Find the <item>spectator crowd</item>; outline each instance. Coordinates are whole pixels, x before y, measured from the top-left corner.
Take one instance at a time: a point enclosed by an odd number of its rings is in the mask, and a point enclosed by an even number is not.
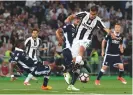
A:
[[[82,11],[87,11],[91,8],[90,7],[94,5],[98,5],[99,9],[98,16],[100,16],[104,22],[105,26],[113,30],[113,25],[117,22],[121,23],[122,27],[122,33],[124,36],[123,44],[125,49],[125,55],[130,56],[131,54],[130,50],[133,50],[131,49],[132,41],[132,5],[131,1],[128,1],[124,2],[124,8],[120,5],[119,6],[107,5],[111,2],[107,2],[101,1],[103,2],[97,1],[94,2],[90,1],[42,1],[38,1],[32,0],[34,1],[0,1],[0,62],[2,62],[3,58],[7,55],[8,57],[7,51],[11,50],[15,43],[18,39],[23,40],[24,40],[31,35],[31,30],[32,28],[36,28],[40,30],[39,37],[42,39],[44,47],[48,47],[48,50],[40,54],[47,56],[51,55],[50,49],[55,46],[57,42],[55,34],[56,29],[63,26],[64,25],[64,21],[68,16],[68,15]],[[95,48],[100,54],[100,44],[104,36],[100,36],[103,35],[98,29],[97,32],[93,34],[95,35],[93,36],[97,38],[93,42],[92,48]],[[124,1],[119,1],[120,3],[120,4]],[[115,1],[111,1],[114,2],[115,4]]]

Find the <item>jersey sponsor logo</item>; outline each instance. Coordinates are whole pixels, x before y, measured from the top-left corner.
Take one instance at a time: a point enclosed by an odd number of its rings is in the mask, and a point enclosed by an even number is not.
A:
[[[36,49],[38,47],[36,46],[31,46],[31,48]]]
[[[47,71],[39,71],[41,72],[35,71],[36,76],[37,75],[48,75],[50,71],[49,70]]]
[[[82,23],[82,27],[83,26],[88,29],[90,30],[94,29],[86,24],[87,23]]]
[[[112,43],[117,44],[121,43],[119,42],[121,41],[113,40],[112,39]]]

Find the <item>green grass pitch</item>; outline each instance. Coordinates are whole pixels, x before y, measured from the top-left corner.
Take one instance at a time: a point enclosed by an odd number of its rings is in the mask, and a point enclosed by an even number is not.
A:
[[[79,81],[76,82],[75,86],[78,88],[80,88],[80,91],[66,91],[67,85],[64,80],[63,77],[52,77],[54,76],[50,77],[49,85],[53,87],[53,89],[48,91],[41,90],[40,88],[42,84],[43,78],[38,78],[38,81],[36,81],[32,80],[31,83],[33,85],[29,86],[24,86],[23,83],[24,77],[22,77],[13,82],[10,81],[10,78],[6,78],[2,77],[0,79],[0,94],[93,94],[122,94],[126,95],[127,94],[131,94],[132,92],[132,78],[131,78],[127,76],[124,78],[127,80],[127,84],[126,85],[121,83],[120,81],[116,80],[116,76],[103,76],[101,81],[101,85],[99,86],[94,85],[94,81],[96,77],[97,76],[92,76],[90,77],[90,81],[87,83],[82,83]]]

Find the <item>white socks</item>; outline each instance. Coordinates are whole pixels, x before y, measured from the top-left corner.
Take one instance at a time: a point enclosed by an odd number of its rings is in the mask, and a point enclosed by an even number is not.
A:
[[[82,61],[82,57],[81,56],[77,56],[76,59],[75,63],[80,63]]]
[[[24,82],[29,82],[33,76],[30,72]]]

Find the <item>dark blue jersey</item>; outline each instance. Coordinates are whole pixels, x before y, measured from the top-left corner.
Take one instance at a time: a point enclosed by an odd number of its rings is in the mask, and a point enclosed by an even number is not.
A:
[[[105,39],[107,42],[106,50],[105,54],[115,55],[119,55],[120,54],[120,50],[119,45],[122,44],[123,40],[123,37],[121,35],[117,36],[116,35],[117,39],[118,40],[112,39],[110,35],[106,35]]]
[[[63,49],[64,48],[70,48],[72,45],[74,37],[75,39],[76,31],[76,27],[72,24],[67,25],[63,26],[62,30],[63,28],[64,41]]]
[[[48,76],[50,74],[51,70],[50,66],[46,65],[44,65],[41,63],[37,61],[36,62],[38,62],[36,66],[35,63],[34,65],[35,61],[32,61],[34,60],[30,58],[23,50],[19,49],[20,50],[15,50],[11,55],[11,59],[10,60],[11,64],[13,62],[15,62],[20,69],[26,71],[28,73],[30,73],[35,76],[41,76],[45,75]]]
[[[29,72],[34,70],[35,64],[34,66],[34,61],[24,52],[23,51],[19,51],[15,50],[12,54],[11,57],[10,62],[14,62],[17,63],[17,64],[20,69],[24,69],[29,71]]]

